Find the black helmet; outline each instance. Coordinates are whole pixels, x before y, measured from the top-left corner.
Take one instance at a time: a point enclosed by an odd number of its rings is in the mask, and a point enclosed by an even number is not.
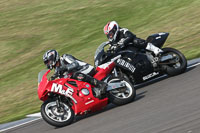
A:
[[[58,52],[55,50],[49,50],[46,52],[45,53],[43,56],[43,59],[44,63],[47,67],[47,68],[52,70],[53,68],[53,66],[54,68],[57,62],[58,60],[59,62],[59,57],[60,59]]]

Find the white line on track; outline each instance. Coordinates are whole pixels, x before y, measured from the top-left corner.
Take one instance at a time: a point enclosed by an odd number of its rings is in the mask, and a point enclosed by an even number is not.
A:
[[[33,120],[30,120],[30,121],[19,124],[11,127],[0,130],[0,132],[6,131],[20,126],[30,123],[36,121],[40,119],[42,119],[42,117],[40,117]],[[200,62],[197,63],[187,67],[188,68],[190,68],[200,65]],[[155,79],[163,78],[161,77],[166,76],[164,75],[162,76]]]
[[[197,63],[187,67],[188,68],[194,67],[198,65],[200,65],[200,61],[199,63]]]
[[[30,121],[19,124],[8,128],[0,130],[0,132],[1,132],[15,128],[21,126],[32,122],[43,118],[40,118],[42,117],[38,118],[37,118],[33,120],[30,120]]]

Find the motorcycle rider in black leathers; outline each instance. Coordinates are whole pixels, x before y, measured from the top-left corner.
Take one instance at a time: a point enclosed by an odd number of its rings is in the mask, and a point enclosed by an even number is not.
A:
[[[125,47],[130,43],[135,47],[141,49],[146,49],[153,52],[156,56],[162,51],[161,49],[155,46],[151,43],[147,43],[145,40],[135,37],[137,36],[128,30],[129,29],[119,27],[119,26],[116,21],[110,21],[112,22],[108,22],[104,27],[104,34],[106,34],[108,39],[109,39],[109,43],[114,47],[116,46],[116,47],[120,46],[120,48],[124,48]]]
[[[87,82],[96,87],[92,90],[96,93],[96,97],[100,98],[106,91],[107,85],[106,83],[98,80],[92,77],[92,76],[95,72],[94,67],[84,62],[77,59],[71,55],[67,54],[65,54],[60,57],[57,51],[55,50],[49,50],[43,55],[43,59],[45,66],[46,64],[47,68],[53,70],[51,69],[55,68],[55,72],[53,76],[52,75],[51,80],[53,80],[58,77],[61,78],[67,76],[67,73],[72,73],[71,79],[72,78],[81,81]]]

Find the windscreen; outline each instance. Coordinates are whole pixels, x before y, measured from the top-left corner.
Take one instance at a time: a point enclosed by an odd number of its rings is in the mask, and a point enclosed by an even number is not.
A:
[[[44,74],[49,70],[47,69],[43,70],[38,73],[38,83],[40,83]]]
[[[107,42],[104,42],[100,45],[99,46],[96,50],[94,58],[95,60],[99,53],[102,53],[100,52],[104,51],[104,47],[108,45],[109,44],[108,40]]]
[[[104,47],[108,45],[110,43],[108,42],[103,42],[97,49],[95,53],[94,59],[95,63],[95,67],[97,67],[100,63],[101,65],[101,61],[103,60],[101,60],[103,55],[105,54],[104,49]]]

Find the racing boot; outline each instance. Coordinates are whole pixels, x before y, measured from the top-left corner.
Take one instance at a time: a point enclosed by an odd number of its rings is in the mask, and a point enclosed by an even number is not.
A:
[[[96,87],[92,90],[96,93],[96,97],[100,98],[102,95],[106,94],[107,84],[104,82],[98,80],[89,75],[84,74],[79,72],[75,72],[72,76],[73,79],[77,79],[77,80],[86,82]]]
[[[98,93],[97,94],[96,96],[99,98],[106,94],[107,85],[108,84],[102,81],[100,81],[92,77],[90,77],[91,79],[89,83],[92,85],[93,85],[98,88],[98,91],[95,87],[94,91]]]
[[[148,43],[146,47],[147,50],[151,51],[157,56],[160,54],[158,53],[164,52],[162,50],[151,43]]]

